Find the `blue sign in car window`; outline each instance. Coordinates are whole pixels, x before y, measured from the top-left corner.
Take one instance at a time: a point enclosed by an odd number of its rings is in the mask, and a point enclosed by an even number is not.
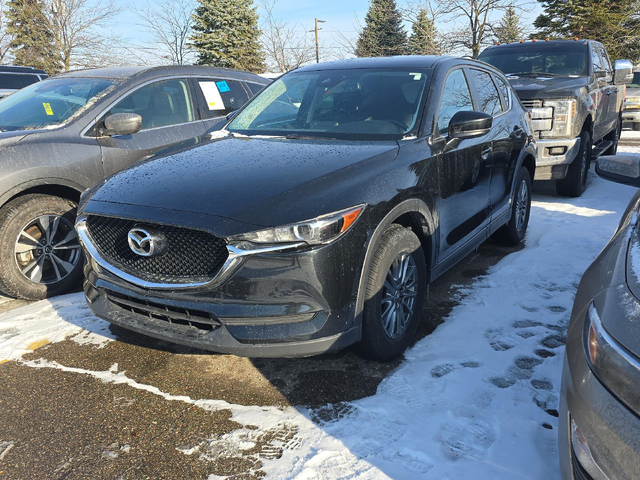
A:
[[[218,81],[220,82],[216,82],[219,92],[223,93],[224,92],[230,91],[230,87],[228,85],[226,81]]]

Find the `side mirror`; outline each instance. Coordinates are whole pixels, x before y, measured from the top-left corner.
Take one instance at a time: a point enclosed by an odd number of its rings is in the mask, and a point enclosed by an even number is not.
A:
[[[449,125],[448,134],[448,138],[458,138],[462,139],[478,137],[489,133],[492,126],[493,118],[491,115],[482,112],[472,111],[460,111],[455,114],[450,121]]]
[[[140,131],[142,124],[142,118],[140,115],[133,113],[117,113],[108,116],[104,121],[104,128],[102,132],[103,136],[117,136],[130,135]]]
[[[640,187],[640,155],[617,155],[613,156],[602,156],[597,160],[596,167],[596,173],[603,178],[614,182],[637,187]]]
[[[614,85],[621,85],[629,83],[633,80],[633,65],[631,61],[627,60],[616,60],[614,63]]]

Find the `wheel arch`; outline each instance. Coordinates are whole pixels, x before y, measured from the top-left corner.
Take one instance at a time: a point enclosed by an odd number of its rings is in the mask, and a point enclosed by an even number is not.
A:
[[[365,284],[370,267],[375,247],[387,228],[395,223],[411,229],[417,236],[420,241],[424,252],[428,270],[433,266],[435,259],[435,239],[434,235],[437,223],[430,209],[425,202],[419,199],[409,199],[398,204],[385,215],[372,233],[368,241],[357,284],[354,318],[354,325],[361,328],[366,291]],[[427,270],[427,281],[430,282],[431,274]],[[358,338],[362,337],[360,331]]]
[[[80,185],[74,182],[69,181],[65,179],[55,178],[48,179],[43,177],[42,179],[35,180],[23,183],[13,188],[0,197],[0,208],[4,207],[9,202],[19,197],[29,194],[37,193],[55,196],[76,202],[77,203],[84,188]]]

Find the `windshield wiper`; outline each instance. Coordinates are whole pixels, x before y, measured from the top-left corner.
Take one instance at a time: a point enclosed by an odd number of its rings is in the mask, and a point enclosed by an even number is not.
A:
[[[504,74],[508,77],[520,76],[525,77],[556,77],[561,75],[555,73],[541,72],[518,72],[516,73],[510,73]]]
[[[303,139],[307,140],[328,139],[336,139],[332,137],[316,136],[305,135],[297,134],[289,134],[284,137],[287,139]]]

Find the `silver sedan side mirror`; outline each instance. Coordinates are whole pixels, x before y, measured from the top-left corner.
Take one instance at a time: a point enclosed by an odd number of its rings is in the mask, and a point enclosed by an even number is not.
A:
[[[596,169],[596,173],[603,178],[614,182],[633,186],[640,187],[640,155],[617,155],[613,156],[602,156],[597,160]]]

